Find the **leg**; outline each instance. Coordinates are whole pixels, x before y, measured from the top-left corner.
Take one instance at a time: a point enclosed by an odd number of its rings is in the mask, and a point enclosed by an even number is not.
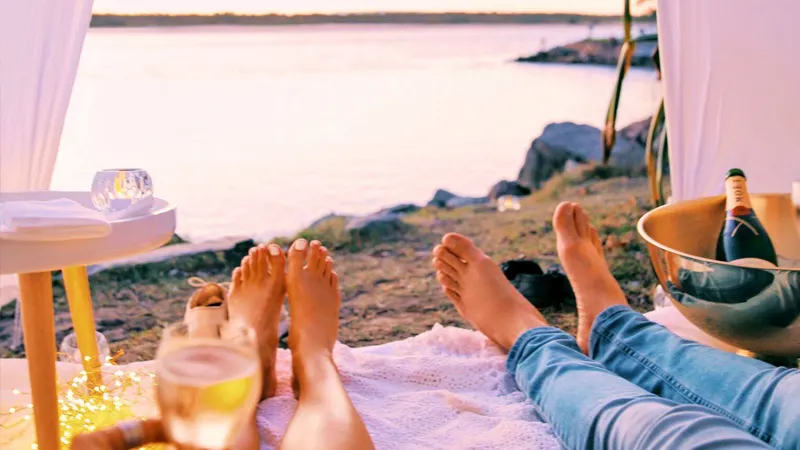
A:
[[[761,361],[725,352],[683,339],[624,306],[613,306],[600,314],[594,323],[591,336],[591,355],[609,370],[655,394],[682,403],[690,403],[702,405],[730,419],[757,437],[778,448],[800,448],[800,406],[796,401],[800,396],[800,371],[795,369],[778,368]]]
[[[730,420],[757,437],[774,446],[788,448],[800,448],[800,432],[796,425],[800,420],[800,408],[794,400],[800,395],[800,371],[774,367],[762,362],[714,349],[682,339],[627,307],[625,297],[611,274],[593,237],[597,232],[588,224],[588,217],[576,204],[562,204],[557,210],[554,219],[554,227],[558,235],[559,255],[575,291],[579,310],[579,343],[582,349],[609,370],[654,394],[678,403],[701,405]]]
[[[35,425],[38,447],[43,450],[57,450],[60,446],[57,386],[55,358],[56,345],[51,273],[47,272],[19,274],[20,299],[22,308],[22,316],[25,350],[27,355],[32,398],[35,411]]]
[[[338,332],[338,319],[340,299],[337,274],[333,270],[333,260],[327,256],[327,250],[316,241],[311,243],[310,248],[305,240],[300,239],[294,243],[289,253],[288,291],[291,320],[289,339],[293,357],[293,365],[299,397],[298,407],[284,436],[281,448],[290,449],[374,449],[371,438],[360,416],[354,407],[341,381],[332,358],[332,351]]]
[[[62,273],[74,329],[76,335],[78,347],[83,358],[82,362],[85,370],[88,374],[90,387],[102,384],[102,375],[99,370],[104,362],[99,360],[96,336],[96,330],[87,270],[85,266],[76,266],[63,269]]]
[[[465,317],[491,339],[510,352],[507,367],[519,386],[536,405],[538,411],[549,423],[567,448],[581,449],[586,448],[631,449],[648,448],[769,448],[766,444],[740,429],[731,421],[697,405],[681,405],[649,393],[604,369],[601,365],[582,354],[577,341],[562,331],[547,326],[542,316],[507,281],[498,267],[469,240],[459,235],[449,234],[443,240],[443,244],[434,251],[438,276],[446,293]]]

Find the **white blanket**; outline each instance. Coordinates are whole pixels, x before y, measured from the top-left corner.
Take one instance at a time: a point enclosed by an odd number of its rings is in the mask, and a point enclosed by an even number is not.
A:
[[[561,448],[549,425],[542,422],[505,370],[505,356],[480,333],[437,325],[431,330],[411,338],[379,346],[356,348],[337,345],[334,355],[345,385],[357,409],[361,413],[378,449],[528,449],[545,450]],[[273,449],[282,436],[296,406],[291,389],[291,354],[285,350],[278,350],[278,384],[277,396],[261,403],[257,421],[262,440],[262,449]],[[0,411],[30,400],[12,395],[13,387],[27,392],[27,364],[23,359],[1,359],[0,364]],[[727,350],[733,349],[708,336],[686,321],[674,307],[647,313],[648,318],[663,325],[686,338]],[[32,430],[6,447],[0,432],[0,446],[5,450],[30,449]],[[157,415],[157,410],[151,398],[134,404],[134,412],[143,417]],[[78,365],[59,363],[58,370],[61,381],[69,380],[79,369]],[[153,370],[153,361],[127,365],[120,370]],[[145,391],[153,388],[143,385]]]
[[[480,333],[437,325],[432,330],[415,337],[381,346],[352,349],[338,344],[334,356],[344,383],[356,408],[361,414],[378,449],[561,449],[560,445],[550,426],[541,420],[505,370],[505,355]],[[263,449],[275,449],[296,407],[290,384],[291,368],[289,351],[280,350],[278,356],[278,372],[279,384],[277,396],[261,404],[257,418]]]

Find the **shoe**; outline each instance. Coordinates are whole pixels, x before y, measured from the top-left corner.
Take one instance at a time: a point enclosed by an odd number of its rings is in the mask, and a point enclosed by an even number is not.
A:
[[[228,321],[227,298],[227,284],[208,283],[198,277],[193,277],[188,280],[190,285],[197,288],[188,301],[184,321],[189,329],[189,335],[193,337],[211,336],[218,336],[218,327]]]

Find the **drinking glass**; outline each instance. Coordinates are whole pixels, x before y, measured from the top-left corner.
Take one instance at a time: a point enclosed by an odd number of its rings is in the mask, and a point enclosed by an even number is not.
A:
[[[205,327],[201,330],[194,330],[182,323],[173,325],[164,330],[158,352],[155,371],[157,378],[156,396],[166,433],[172,442],[195,449],[218,450],[229,448],[253,418],[261,392],[261,369],[255,334],[251,328],[227,323],[217,326]]]
[[[106,169],[96,172],[93,180],[91,192],[93,205],[99,210],[108,215],[116,215],[125,216],[145,210],[152,205],[153,189],[152,179],[144,169]]]

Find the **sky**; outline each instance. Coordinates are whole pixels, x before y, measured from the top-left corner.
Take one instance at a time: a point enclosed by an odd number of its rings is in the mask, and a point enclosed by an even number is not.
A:
[[[211,14],[221,12],[246,13],[253,14],[276,13],[288,14],[323,13],[413,11],[428,12],[563,12],[598,14],[620,14],[624,3],[620,0],[94,0],[94,12],[131,14],[152,12],[170,14],[192,13],[199,14]]]

